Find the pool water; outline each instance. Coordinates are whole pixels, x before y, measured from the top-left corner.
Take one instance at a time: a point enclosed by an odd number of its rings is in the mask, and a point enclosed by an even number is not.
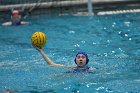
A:
[[[57,16],[39,15],[31,16],[25,20],[30,22],[30,25],[14,26],[5,27],[0,25],[0,92],[8,91],[9,90],[14,92],[12,93],[140,93],[140,31],[140,13],[135,13],[131,14],[113,15],[95,16],[91,17],[85,16]],[[37,50],[34,49],[31,44],[31,38],[32,34],[37,31],[43,31],[47,36],[47,42],[43,49],[46,53],[54,62],[67,65],[75,65],[74,61],[75,55],[78,51],[83,51],[87,52],[90,60],[89,65],[90,67],[94,67],[98,70],[93,71],[93,73],[64,73],[73,69],[50,67],[44,60]],[[1,19],[1,23],[5,21]]]

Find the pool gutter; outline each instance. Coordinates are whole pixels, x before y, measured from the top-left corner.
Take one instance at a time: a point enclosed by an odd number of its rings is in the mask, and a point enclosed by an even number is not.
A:
[[[23,7],[28,10],[29,9],[35,6],[37,7],[34,7],[38,10],[39,9],[48,9],[46,10],[51,9],[62,8],[71,9],[73,7],[79,8],[78,7],[82,8],[86,8],[87,6],[87,1],[89,0],[83,0],[81,1],[62,1],[48,2],[44,2],[40,3],[37,5],[36,3],[26,4],[22,4],[6,5],[1,5],[0,8],[0,12],[4,12],[9,11],[12,9],[18,8],[19,9],[23,8]],[[133,7],[138,8],[140,9],[140,0],[115,0],[114,1],[108,0],[103,0],[97,1],[99,0],[94,0],[92,1],[93,9],[96,11],[94,12],[102,11],[111,10],[118,9],[118,8],[126,6],[126,7],[133,8]]]

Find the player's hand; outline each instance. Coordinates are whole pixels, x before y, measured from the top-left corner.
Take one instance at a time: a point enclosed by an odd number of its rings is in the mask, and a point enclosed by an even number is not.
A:
[[[39,51],[41,51],[41,48],[37,47],[36,45],[32,44],[35,49]]]

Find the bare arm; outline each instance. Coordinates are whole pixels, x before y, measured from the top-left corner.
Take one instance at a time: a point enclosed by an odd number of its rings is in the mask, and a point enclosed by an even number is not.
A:
[[[1,25],[3,26],[11,26],[12,24],[12,22],[6,22]]]
[[[57,64],[52,61],[45,53],[44,51],[36,46],[34,46],[40,53],[43,57],[47,63],[47,64],[51,66],[58,67],[71,68],[76,68],[76,66],[66,66],[61,64]]]
[[[54,63],[47,55],[46,55],[42,49],[39,50],[39,51],[47,63],[52,66],[59,67],[63,67],[65,65],[59,64]]]
[[[12,24],[12,22],[6,22],[1,25],[3,26],[11,26]],[[29,24],[29,22],[26,22],[22,21],[21,23],[22,25]]]

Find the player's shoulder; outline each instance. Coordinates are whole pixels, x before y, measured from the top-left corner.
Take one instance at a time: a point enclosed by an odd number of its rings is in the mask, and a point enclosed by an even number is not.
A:
[[[23,21],[21,21],[21,23],[22,25],[27,24],[29,24],[29,22]]]
[[[90,67],[89,70],[96,70],[96,68],[94,68]]]

